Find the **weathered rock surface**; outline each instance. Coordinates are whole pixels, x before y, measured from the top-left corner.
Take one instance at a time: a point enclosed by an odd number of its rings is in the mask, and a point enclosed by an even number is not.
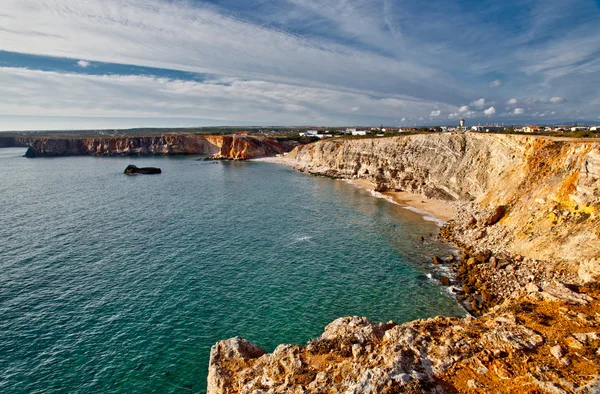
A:
[[[209,394],[244,393],[369,393],[474,392],[531,393],[544,392],[550,386],[567,392],[586,387],[600,371],[600,355],[595,353],[600,343],[600,336],[595,332],[600,326],[597,304],[569,306],[564,315],[549,316],[552,310],[564,310],[562,301],[539,301],[521,294],[518,302],[508,302],[493,309],[481,318],[437,318],[400,325],[393,323],[374,323],[364,318],[348,317],[338,319],[327,326],[322,336],[305,346],[280,345],[272,354],[263,354],[263,350],[238,338],[218,343],[212,348],[208,390]],[[595,317],[582,324],[580,319],[571,317],[582,314]],[[586,297],[598,296],[598,289],[586,288]],[[581,346],[576,349],[571,345],[576,342]]]
[[[218,136],[184,134],[180,135],[167,135],[148,137],[83,138],[79,139],[59,138],[41,138],[30,141],[28,149],[25,156],[30,158],[54,156],[80,156],[84,155],[105,156],[134,156],[203,154],[212,155],[216,158],[247,159],[269,156],[273,156],[289,151],[298,144],[294,141],[280,140],[249,136]]]

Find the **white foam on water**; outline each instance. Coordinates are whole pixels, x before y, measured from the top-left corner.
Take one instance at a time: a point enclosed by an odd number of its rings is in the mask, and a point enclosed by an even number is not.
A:
[[[287,247],[303,242],[312,242],[313,236],[299,236],[301,237],[296,237],[292,242],[286,245],[286,247]]]
[[[371,190],[366,190],[374,197],[383,199],[391,203],[399,206],[405,209],[421,215],[424,220],[434,223],[440,227],[444,226],[447,222],[434,216],[427,212],[414,207],[398,203],[392,197],[384,195],[382,193]],[[354,184],[351,180],[349,183]]]

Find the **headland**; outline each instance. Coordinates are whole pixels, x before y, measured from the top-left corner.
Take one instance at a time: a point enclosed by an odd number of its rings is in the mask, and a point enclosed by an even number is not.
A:
[[[208,386],[208,393],[333,393],[490,392],[532,393],[598,392],[600,371],[600,259],[600,142],[593,139],[584,140],[503,134],[445,133],[351,140],[332,139],[298,147],[276,160],[312,174],[351,180],[381,193],[389,193],[405,203],[433,200],[451,207],[456,213],[441,230],[439,236],[460,246],[462,253],[437,260],[437,264],[450,264],[456,275],[447,282],[471,315],[463,319],[441,317],[398,325],[392,322],[376,323],[360,317],[340,318],[326,327],[323,335],[306,346],[282,345],[270,354],[240,337],[217,343],[212,349]],[[423,210],[436,214],[434,207],[422,206]]]

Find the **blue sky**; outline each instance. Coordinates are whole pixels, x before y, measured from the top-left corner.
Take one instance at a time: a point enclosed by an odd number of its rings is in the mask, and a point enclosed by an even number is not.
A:
[[[419,1],[397,0],[85,0],[3,0],[0,16],[0,130],[235,125],[411,125],[456,124],[461,117],[469,123],[545,123],[585,121],[600,122],[600,12],[598,0],[521,0],[517,2],[477,0],[437,0]]]

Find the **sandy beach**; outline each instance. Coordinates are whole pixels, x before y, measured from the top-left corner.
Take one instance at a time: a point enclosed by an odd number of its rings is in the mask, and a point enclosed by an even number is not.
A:
[[[432,199],[428,199],[421,195],[408,192],[383,192],[382,194],[391,198],[395,202],[401,205],[409,206],[428,213],[433,216],[446,222],[452,219],[456,215],[456,210],[454,206],[446,201]],[[367,190],[375,190],[375,185],[371,182],[364,179],[351,180],[352,183]]]
[[[395,202],[401,205],[408,206],[427,213],[436,218],[446,222],[452,219],[456,214],[456,209],[450,202],[433,199],[428,199],[421,195],[408,192],[383,192],[382,194],[390,198]],[[267,158],[254,159],[254,160],[287,165],[296,168],[300,168],[304,167],[303,163],[300,163],[294,159],[283,157],[271,157]],[[356,186],[371,191],[375,191],[375,186],[371,181],[364,179],[351,179],[350,182]]]

